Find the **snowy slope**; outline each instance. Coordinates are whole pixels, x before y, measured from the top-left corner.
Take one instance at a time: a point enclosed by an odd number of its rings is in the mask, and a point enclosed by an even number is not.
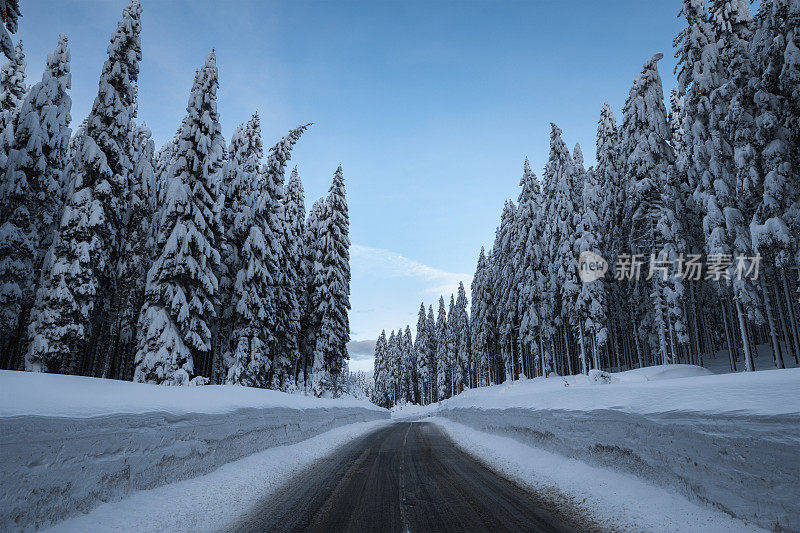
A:
[[[144,490],[205,474],[229,462],[272,447],[293,444],[340,426],[388,418],[388,412],[365,402],[352,399],[323,399],[241,387],[165,387],[71,376],[10,372],[0,372],[0,509],[0,530],[13,530],[31,526],[42,527],[78,513],[85,513],[102,502],[117,501],[136,490]]]
[[[582,376],[530,380],[468,391],[438,404],[422,408],[412,406],[393,411],[394,418],[442,417],[480,431],[511,438],[529,446],[595,466],[606,467],[670,489],[696,502],[722,510],[730,515],[770,529],[778,527],[800,531],[800,420],[800,369],[780,370],[711,376],[707,370],[682,364],[668,367],[656,367],[611,375],[610,383],[599,383]]]
[[[278,391],[228,385],[193,387],[169,387],[123,381],[98,379],[89,377],[9,371],[0,370],[0,417],[9,417],[22,415],[81,418],[117,414],[130,414],[151,412],[223,414],[244,408],[285,408],[300,409],[332,407],[354,407],[384,411],[370,402],[352,398],[330,399],[294,394],[287,394]]]
[[[469,390],[443,403],[449,407],[507,408],[582,410],[608,409],[634,413],[660,413],[676,411],[715,413],[776,415],[800,412],[800,369],[770,370],[751,373],[738,373],[715,375],[706,369],[689,365],[667,365],[650,367],[612,374],[612,384],[593,383],[584,375],[534,379]]]

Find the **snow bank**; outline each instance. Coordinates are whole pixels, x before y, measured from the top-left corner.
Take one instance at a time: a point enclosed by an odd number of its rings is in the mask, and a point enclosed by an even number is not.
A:
[[[170,531],[223,531],[236,525],[244,516],[294,475],[328,455],[347,442],[375,430],[389,422],[382,420],[342,426],[293,445],[274,447],[227,464],[209,474],[148,490],[135,492],[121,501],[102,504],[85,515],[74,517],[57,524],[52,530],[60,532],[119,531],[153,532]]]
[[[80,418],[120,414],[134,414],[151,412],[223,414],[244,408],[262,409],[279,407],[297,409],[329,407],[357,407],[380,411],[384,410],[366,401],[349,398],[334,399],[318,398],[301,394],[288,394],[278,391],[236,386],[171,387],[85,377],[0,370],[0,417],[27,415]]]
[[[434,422],[445,430],[458,447],[506,477],[546,498],[553,498],[558,504],[564,498],[579,509],[585,509],[594,520],[608,529],[618,531],[697,532],[719,532],[730,533],[764,531],[759,527],[734,519],[718,511],[702,506],[668,490],[645,482],[632,475],[590,465],[584,462],[525,445],[513,439],[481,432],[443,418],[433,418]]]
[[[440,404],[413,411],[397,412],[394,417],[435,415],[486,432],[502,435],[555,454],[634,475],[653,484],[669,487],[693,501],[705,503],[736,517],[772,529],[800,530],[800,417],[800,369],[780,370],[710,376],[705,370],[685,365],[674,365],[608,375],[608,383],[579,376],[529,380],[467,391]]]
[[[388,412],[364,401],[349,399],[322,399],[272,391],[229,386],[165,387],[80,377],[0,371],[0,500],[0,531],[45,526],[80,512],[85,513],[100,503],[119,500],[135,490],[144,490],[205,474],[229,462],[272,447],[296,443],[342,425],[387,418]]]
[[[611,383],[592,382],[585,375],[529,379],[496,386],[469,390],[442,403],[450,408],[461,407],[474,407],[487,409],[516,407],[530,409],[585,411],[603,409],[644,414],[676,411],[709,413],[775,415],[800,413],[800,368],[716,375],[703,368],[690,365],[665,365],[611,374]]]

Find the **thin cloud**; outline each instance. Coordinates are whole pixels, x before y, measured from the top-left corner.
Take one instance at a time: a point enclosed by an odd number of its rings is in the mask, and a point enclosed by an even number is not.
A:
[[[406,257],[393,251],[354,244],[351,247],[351,261],[354,265],[354,270],[361,270],[367,275],[372,272],[379,272],[384,276],[399,278],[415,278],[424,282],[422,290],[424,293],[438,295],[448,295],[457,291],[459,282],[463,282],[468,291],[472,278],[471,274],[449,272],[432,267]]]

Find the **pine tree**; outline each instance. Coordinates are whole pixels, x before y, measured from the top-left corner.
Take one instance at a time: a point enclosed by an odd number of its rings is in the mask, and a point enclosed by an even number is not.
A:
[[[431,383],[430,379],[431,375],[429,345],[427,318],[424,303],[420,303],[414,349],[416,357],[416,372],[418,379],[418,391],[419,403],[423,405],[431,403]]]
[[[324,213],[324,199],[318,199],[312,206],[306,221],[303,239],[303,250],[302,273],[304,281],[304,297],[302,301],[304,308],[301,318],[300,352],[303,368],[304,383],[306,388],[310,385],[309,381],[315,364],[319,363],[316,372],[324,372],[324,362],[321,356],[317,359],[315,355],[317,334],[319,330],[321,320],[320,305],[321,287],[318,291],[317,281],[322,282],[322,277],[317,275],[321,267],[321,263],[317,260],[320,224]]]
[[[288,272],[289,263],[287,245],[284,211],[284,177],[286,165],[291,156],[291,150],[310,124],[299,126],[292,130],[270,149],[268,160],[265,170],[264,184],[270,203],[270,215],[267,220],[268,231],[265,235],[267,242],[267,249],[273,251],[266,267],[273,282],[273,293],[267,309],[271,317],[270,327],[275,343],[269,347],[272,360],[270,375],[270,387],[283,389],[288,386],[288,381],[299,359],[300,309],[296,287],[298,280],[294,278],[297,272]],[[346,341],[342,345],[343,350]]]
[[[457,393],[459,393],[465,388],[470,388],[469,371],[471,363],[471,345],[469,317],[467,313],[467,299],[463,282],[459,282],[455,307],[456,316],[455,323],[455,331],[454,335],[455,341],[456,360],[454,362],[454,370],[455,374],[454,381]]]
[[[200,362],[208,359],[211,349],[211,330],[209,322],[214,318],[218,293],[218,281],[215,271],[221,261],[218,249],[221,205],[220,176],[225,148],[218,117],[216,102],[218,79],[215,56],[212,52],[196,75],[187,106],[187,113],[179,129],[177,151],[172,165],[166,206],[161,223],[158,242],[159,254],[148,273],[145,301],[139,320],[138,344],[134,381],[173,385],[188,384],[192,376],[200,374]]]
[[[429,305],[426,320],[426,332],[429,360],[428,358],[429,388],[430,403],[436,401],[437,393],[437,372],[436,327],[432,305]]]
[[[214,361],[214,367],[212,373],[212,382],[217,383],[227,375],[227,370],[233,364],[233,354],[239,341],[232,337],[238,299],[234,287],[239,273],[243,266],[243,254],[244,247],[254,225],[254,206],[259,200],[255,194],[263,177],[259,167],[263,154],[259,114],[254,114],[249,121],[238,126],[232,137],[223,169],[225,199],[221,217],[224,230],[221,245],[221,262],[219,282],[220,290],[220,314],[217,322]]]
[[[437,400],[441,401],[449,397],[448,392],[448,339],[447,320],[443,296],[439,298],[439,307],[435,329],[436,345],[436,372]]]
[[[591,345],[591,368],[598,369],[600,365],[600,350],[606,345],[607,335],[605,307],[606,294],[606,282],[603,278],[592,281],[584,281],[580,287],[575,311],[578,316],[577,325],[581,353],[582,373],[589,371],[586,336],[588,335]],[[597,215],[602,209],[604,202],[594,169],[590,168],[583,183],[582,206],[577,231],[578,237],[575,243],[575,252],[579,255],[586,252],[590,252],[601,255],[601,235],[605,234],[605,229]]]
[[[305,300],[304,247],[305,217],[304,192],[296,167],[292,171],[287,184],[283,210],[285,222],[283,235],[284,239],[283,247],[286,259],[285,271],[288,288],[291,291],[289,301],[294,308],[290,311],[292,317],[296,317],[293,322],[294,353],[292,357],[293,369],[293,379],[297,379],[302,359],[300,348],[302,329],[302,314],[305,310]]]
[[[153,162],[154,148],[150,129],[142,123],[133,130],[134,164],[127,202],[124,238],[118,276],[119,282],[117,294],[121,311],[118,330],[118,340],[114,352],[118,354],[118,367],[114,369],[107,368],[104,377],[109,377],[111,372],[118,378],[131,379],[133,375],[133,354],[135,347],[137,319],[144,301],[148,270],[155,257],[155,243],[153,239],[156,209],[158,200]]]
[[[315,359],[321,354],[324,359],[324,374],[317,373],[313,378],[315,390],[319,393],[323,389],[331,387],[335,390],[337,378],[347,357],[346,345],[349,340],[350,277],[349,254],[349,219],[341,166],[336,172],[325,204],[325,208],[319,231],[319,248],[317,256],[320,266],[317,276],[318,295],[314,299],[320,303],[321,320],[316,340]]]
[[[545,170],[545,182],[552,193],[548,206],[547,216],[553,223],[552,232],[545,242],[550,242],[549,259],[549,272],[547,278],[547,285],[553,302],[554,324],[559,328],[564,339],[565,368],[571,369],[572,355],[570,349],[569,337],[570,321],[574,316],[578,293],[580,289],[577,278],[577,259],[574,252],[579,208],[582,169],[577,168],[561,137],[561,131],[555,124],[551,124],[550,153]]]
[[[15,53],[13,58],[12,58],[0,68],[0,136],[2,136],[6,128],[12,121],[16,112],[24,97],[27,89],[25,81],[26,77],[26,66],[25,57],[21,40],[20,39],[14,47]],[[8,132],[9,141],[13,140],[13,132]]]
[[[488,384],[489,380],[487,375],[488,369],[489,346],[488,346],[490,322],[488,313],[491,302],[488,283],[488,267],[486,261],[484,248],[482,247],[479,256],[471,287],[471,317],[472,321],[471,336],[471,346],[473,359],[475,363],[475,370],[477,386],[484,386]]]
[[[515,262],[514,266],[515,280],[518,289],[519,342],[520,340],[519,363],[520,373],[526,377],[532,377],[534,373],[531,357],[538,353],[539,318],[537,313],[539,296],[535,288],[535,277],[538,266],[537,248],[540,228],[536,220],[540,217],[541,201],[541,193],[538,181],[530,166],[527,157],[523,165],[523,174],[520,181],[521,190],[518,200],[518,223],[514,253]],[[523,354],[528,354],[527,360]]]
[[[386,408],[392,407],[390,396],[388,383],[390,378],[388,363],[388,348],[385,330],[383,330],[377,340],[374,353],[375,362],[374,363],[374,381],[375,385],[372,399],[373,403]]]
[[[67,92],[70,87],[70,55],[67,37],[61,33],[55,50],[48,58],[42,81],[33,86],[21,103],[13,104],[13,87],[4,96],[5,104],[14,105],[14,119],[6,129],[8,151],[0,193],[2,204],[0,208],[0,340],[0,368],[15,368],[19,352],[25,348],[28,314],[33,304],[38,279],[60,210],[61,185],[67,162],[70,133],[70,118],[71,100]],[[24,67],[20,48],[17,58],[22,64],[12,78],[21,78]]]
[[[626,211],[630,220],[630,232],[629,239],[632,253],[658,260],[668,260],[660,254],[665,242],[659,223],[662,217],[664,206],[662,193],[670,183],[671,168],[674,162],[674,152],[669,142],[670,134],[661,81],[656,64],[664,55],[657,54],[644,65],[642,73],[636,78],[625,105],[622,133],[622,158],[626,162],[625,169],[630,186]],[[634,290],[639,295],[637,300],[638,314],[634,319],[642,325],[641,332],[651,331],[655,333],[649,340],[662,361],[667,361],[668,323],[664,278],[657,274],[648,280],[641,278],[634,282]]]
[[[16,33],[18,25],[18,20],[21,15],[19,4],[19,0],[0,0],[0,20],[3,24],[0,24],[0,50],[10,59],[14,59],[15,55],[13,46],[10,34]]]
[[[80,144],[72,154],[70,186],[74,191],[69,198],[60,224],[58,241],[55,247],[53,268],[44,282],[48,288],[38,316],[45,321],[34,325],[34,338],[29,353],[29,369],[60,370],[63,364],[68,371],[96,375],[104,358],[109,356],[108,324],[115,322],[119,309],[111,309],[115,296],[117,267],[121,245],[126,187],[133,166],[130,157],[131,133],[136,112],[135,89],[141,55],[140,32],[141,7],[138,0],[132,0],[125,8],[108,48],[108,57],[101,74],[98,93],[87,121],[86,135],[79,137]]]
[[[409,403],[414,403],[415,399],[414,391],[415,371],[416,365],[410,328],[407,324],[401,338],[402,369],[402,380],[403,400]]]

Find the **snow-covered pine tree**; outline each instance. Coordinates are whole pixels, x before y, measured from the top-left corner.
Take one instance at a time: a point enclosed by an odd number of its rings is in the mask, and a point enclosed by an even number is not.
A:
[[[437,401],[443,400],[449,397],[448,392],[448,340],[447,319],[444,300],[440,295],[438,312],[435,330],[436,346],[436,375]]]
[[[605,307],[606,291],[606,280],[600,279],[581,283],[575,309],[577,316],[577,326],[583,374],[589,370],[588,366],[594,369],[600,369],[600,353],[606,343],[607,335]],[[604,203],[600,186],[593,168],[587,171],[583,185],[582,206],[577,231],[578,236],[575,245],[575,252],[579,255],[585,252],[592,252],[602,256],[601,247],[601,235],[605,235],[605,228],[597,213],[601,212]]]
[[[403,400],[409,403],[416,403],[415,392],[414,394],[416,373],[416,364],[411,333],[409,325],[406,325],[400,341],[402,358],[402,378]]]
[[[472,361],[469,314],[467,312],[467,307],[468,303],[463,282],[459,282],[456,301],[455,303],[456,317],[455,325],[456,329],[455,333],[457,358],[455,365],[456,378],[454,380],[456,385],[456,389],[459,393],[466,388],[470,388],[470,368]]]
[[[225,193],[224,207],[221,214],[223,230],[223,235],[220,246],[221,261],[219,281],[220,302],[219,315],[216,326],[215,353],[211,379],[212,383],[217,383],[226,378],[228,369],[233,363],[233,354],[238,344],[238,339],[232,339],[238,296],[234,288],[239,273],[243,266],[243,253],[245,242],[248,238],[254,225],[254,209],[260,200],[255,194],[263,177],[260,168],[263,150],[259,115],[255,113],[247,122],[238,126],[231,139],[223,169],[223,186]],[[263,226],[259,228],[263,232]]]
[[[622,132],[622,159],[626,162],[625,170],[630,187],[626,209],[630,220],[629,242],[632,254],[639,254],[646,259],[653,257],[659,260],[664,241],[658,227],[664,205],[662,199],[662,192],[669,183],[671,168],[674,162],[674,152],[669,142],[670,134],[661,81],[656,64],[664,55],[659,53],[645,63],[641,74],[637,76],[625,104]],[[647,281],[645,274],[637,281],[633,281],[633,286],[639,297],[633,304],[637,307],[635,319],[642,333],[649,331],[655,333],[648,340],[662,361],[667,361],[668,321],[662,276],[657,274]]]
[[[392,407],[388,384],[390,379],[388,363],[388,348],[385,330],[383,330],[377,340],[374,353],[374,374],[373,372],[374,385],[372,401],[376,404],[383,407],[388,408]]]
[[[552,292],[554,315],[554,323],[559,329],[564,341],[562,368],[571,374],[572,354],[570,347],[570,320],[574,315],[575,305],[580,288],[577,279],[577,258],[574,251],[580,197],[579,194],[583,171],[577,168],[568,150],[561,137],[561,131],[555,124],[551,124],[550,151],[548,162],[545,168],[545,182],[552,193],[548,205],[548,216],[553,226],[549,239],[550,243],[549,261],[548,286]]]
[[[111,38],[99,83],[99,91],[87,120],[86,135],[79,137],[80,143],[72,154],[70,186],[74,191],[68,199],[60,225],[58,239],[53,251],[54,261],[47,280],[41,310],[35,314],[45,321],[33,325],[34,335],[28,357],[28,369],[58,371],[64,364],[67,371],[98,375],[105,357],[110,355],[109,323],[115,322],[119,309],[112,309],[115,294],[127,182],[133,167],[130,157],[133,122],[136,112],[136,84],[141,56],[140,30],[141,7],[138,0],[130,0]]]
[[[5,104],[14,105],[13,120],[6,129],[8,151],[0,189],[0,310],[0,368],[16,368],[21,351],[26,349],[28,314],[33,304],[39,275],[48,249],[52,242],[52,235],[61,207],[61,184],[67,163],[70,134],[70,120],[71,99],[67,92],[71,85],[70,54],[67,37],[61,33],[54,53],[48,55],[47,62],[41,81],[35,84],[20,103],[14,104],[12,96],[14,88],[8,88]],[[20,81],[21,72],[12,76]]]
[[[387,342],[386,369],[386,381],[388,394],[391,406],[398,405],[400,397],[400,352],[398,342],[398,337],[392,329]]]
[[[348,358],[346,345],[349,340],[350,279],[349,250],[349,219],[342,170],[340,166],[336,172],[325,204],[325,208],[319,231],[319,250],[317,255],[320,266],[317,276],[321,281],[317,284],[321,292],[316,299],[322,305],[320,326],[316,341],[316,353],[323,355],[325,363],[324,374],[316,374],[313,378],[316,393],[320,393],[323,389],[332,387],[335,392],[337,379],[344,363]]]
[[[519,366],[522,376],[533,377],[535,371],[533,360],[539,352],[537,340],[539,332],[538,302],[539,296],[535,288],[535,279],[538,262],[536,255],[536,247],[539,236],[539,226],[537,222],[542,201],[539,183],[530,166],[529,160],[526,158],[523,165],[523,174],[520,181],[521,190],[518,200],[518,220],[514,256],[515,262],[514,266],[515,282],[518,291],[519,341]]]
[[[274,242],[276,262],[268,265],[275,283],[274,299],[270,308],[275,345],[270,351],[272,355],[271,386],[277,389],[283,389],[287,387],[299,359],[300,311],[297,288],[299,281],[296,270],[291,270],[288,255],[290,251],[287,247],[286,224],[284,212],[284,185],[285,167],[291,155],[292,149],[302,134],[312,124],[304,124],[292,130],[271,148],[265,171],[265,183],[273,202],[273,213],[269,220],[272,235],[266,237]],[[344,346],[349,338],[342,345],[342,350],[346,350]],[[349,284],[349,265],[347,272]]]
[[[10,60],[15,57],[13,44],[10,35],[16,33],[18,25],[18,20],[21,15],[19,4],[19,0],[0,0],[0,21],[3,21],[0,25],[0,49]]]
[[[499,343],[499,353],[502,364],[503,379],[514,379],[515,332],[517,317],[517,309],[516,288],[514,284],[514,251],[516,216],[516,207],[511,200],[507,200],[504,205],[500,223],[496,231],[495,239],[491,254],[493,278],[489,285],[490,290],[495,298],[496,308],[496,326]]]
[[[283,229],[282,204],[283,175],[293,147],[308,125],[302,125],[291,131],[270,149],[267,163],[255,177],[255,188],[250,192],[251,200],[244,202],[253,206],[250,217],[243,225],[250,228],[241,253],[241,264],[236,276],[234,291],[235,316],[232,340],[234,362],[228,374],[228,381],[253,386],[280,388],[287,386],[293,360],[292,355],[297,349],[297,337],[292,324],[299,324],[299,318],[287,312],[287,293],[283,263],[282,233]]]
[[[455,309],[455,299],[452,293],[449,304],[447,318],[447,362],[446,366],[447,376],[447,393],[448,397],[454,396],[458,390],[458,354],[458,326],[457,313]]]
[[[800,132],[800,105],[797,101],[800,97],[800,22],[797,3],[790,0],[770,0],[761,3],[756,17],[751,52],[759,76],[753,80],[755,110],[754,147],[761,171],[753,176],[754,188],[758,197],[756,211],[750,223],[750,229],[753,249],[763,257],[765,278],[758,280],[762,290],[777,367],[782,366],[779,337],[783,337],[789,346],[785,320],[781,320],[782,304],[775,305],[774,287],[781,283],[784,293],[789,292],[786,280],[788,271],[800,263],[800,248],[797,243],[800,230],[800,186],[797,179],[797,173],[800,166]],[[797,361],[796,342],[792,350]],[[797,293],[790,300],[797,300]]]
[[[431,403],[436,401],[437,393],[437,366],[436,333],[436,323],[433,310],[432,305],[429,305],[426,320],[426,335],[428,348],[427,349],[429,357],[428,361],[429,385],[429,395]]]
[[[107,359],[108,366],[104,369],[104,377],[114,377],[127,380],[132,379],[134,369],[133,364],[138,316],[144,301],[148,270],[155,257],[155,243],[153,238],[156,208],[158,200],[153,162],[154,148],[151,131],[145,124],[139,124],[133,131],[134,166],[129,186],[122,253],[120,257],[117,294],[120,311],[117,342],[114,351],[116,357]]]
[[[489,383],[488,372],[488,345],[490,322],[488,311],[491,304],[487,275],[488,273],[484,247],[481,247],[476,269],[471,286],[471,343],[472,355],[475,367],[476,386],[485,386]]]
[[[17,109],[21,103],[25,95],[27,88],[25,81],[26,75],[26,68],[25,55],[23,51],[22,41],[20,39],[14,47],[15,51],[14,57],[0,67],[0,136],[2,135],[6,127],[13,119]],[[13,132],[8,132],[9,141],[13,141]],[[5,168],[5,163],[0,161],[3,165]]]
[[[194,375],[200,376],[200,363],[209,359],[211,348],[211,334],[210,321],[214,318],[218,291],[218,281],[215,271],[221,261],[218,249],[221,205],[220,176],[225,148],[218,117],[216,101],[218,81],[215,55],[212,51],[196,75],[187,106],[187,113],[179,129],[177,151],[174,158],[158,240],[159,254],[148,272],[145,302],[139,318],[135,381],[172,385],[187,385]],[[205,382],[204,376],[193,382]]]
[[[286,259],[285,271],[288,288],[292,293],[289,302],[297,308],[291,312],[292,316],[296,316],[296,324],[293,333],[295,340],[295,353],[292,358],[293,367],[292,376],[296,384],[301,368],[302,355],[300,350],[302,327],[302,316],[306,308],[305,296],[304,247],[305,217],[306,218],[303,187],[295,166],[287,183],[283,209],[285,222],[284,229],[284,244],[283,248]]]
[[[424,405],[431,403],[431,385],[430,378],[431,374],[429,365],[430,361],[428,333],[427,328],[427,320],[424,302],[420,304],[414,348],[416,359],[416,371],[418,383],[418,392],[419,404]]]
[[[303,250],[302,273],[304,281],[304,297],[302,301],[304,307],[301,319],[300,352],[302,363],[304,386],[309,387],[313,367],[317,361],[315,357],[316,340],[321,318],[321,307],[319,299],[322,290],[317,290],[317,281],[321,282],[323,278],[316,276],[321,264],[317,259],[320,223],[324,213],[324,199],[318,199],[312,206],[306,221],[303,239]],[[324,371],[324,360],[320,356],[317,372]]]

